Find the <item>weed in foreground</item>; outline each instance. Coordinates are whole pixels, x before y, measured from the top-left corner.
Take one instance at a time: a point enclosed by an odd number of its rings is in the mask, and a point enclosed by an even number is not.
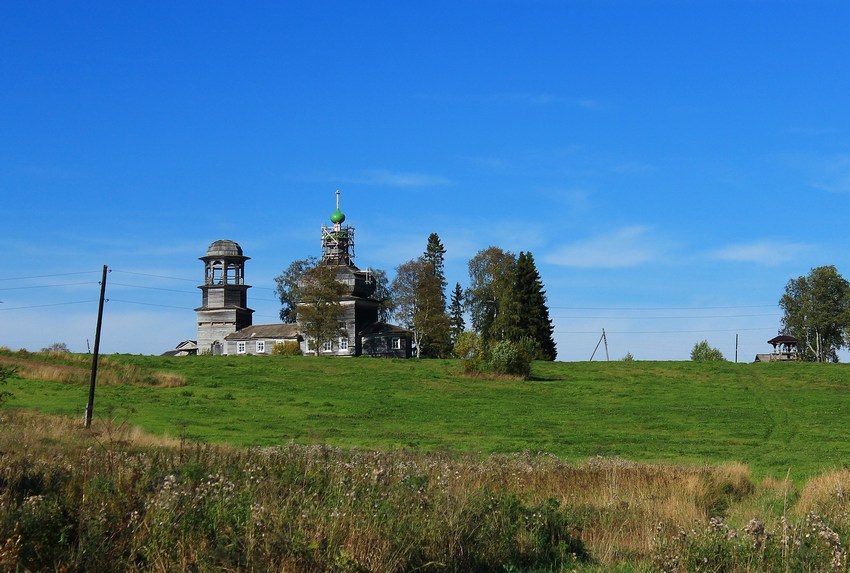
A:
[[[130,434],[120,425],[103,428],[98,435],[71,431],[63,443],[58,431],[29,432],[16,448],[11,433],[33,423],[33,418],[9,416],[4,422],[0,445],[5,454],[0,462],[0,542],[5,543],[3,562],[26,570],[147,571],[199,570],[374,571],[492,571],[511,566],[515,570],[559,570],[563,564],[587,560],[588,554],[568,515],[555,499],[536,501],[514,490],[488,486],[482,468],[473,459],[337,449],[319,445],[245,450],[197,445],[185,447],[140,447],[123,438]]]

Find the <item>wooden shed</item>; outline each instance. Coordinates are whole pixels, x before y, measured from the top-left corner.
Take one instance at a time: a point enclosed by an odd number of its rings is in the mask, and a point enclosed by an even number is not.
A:
[[[410,358],[412,353],[412,337],[411,332],[399,326],[381,322],[377,322],[367,326],[358,333],[362,346],[362,354],[371,357]]]

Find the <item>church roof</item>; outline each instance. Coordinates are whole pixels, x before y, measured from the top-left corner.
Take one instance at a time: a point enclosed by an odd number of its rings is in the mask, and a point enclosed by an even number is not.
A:
[[[243,256],[242,248],[236,242],[229,240],[217,240],[211,244],[208,248],[206,256],[210,257],[221,256]]]
[[[268,339],[290,339],[294,340],[298,338],[297,324],[284,324],[253,325],[225,336],[225,340],[233,340]]]

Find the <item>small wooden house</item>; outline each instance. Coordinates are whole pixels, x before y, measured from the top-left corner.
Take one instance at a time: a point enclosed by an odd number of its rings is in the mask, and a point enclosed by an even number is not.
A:
[[[300,344],[302,339],[295,324],[268,324],[266,325],[252,325],[232,333],[224,337],[224,345],[223,354],[244,354],[271,355],[276,344],[289,342]]]

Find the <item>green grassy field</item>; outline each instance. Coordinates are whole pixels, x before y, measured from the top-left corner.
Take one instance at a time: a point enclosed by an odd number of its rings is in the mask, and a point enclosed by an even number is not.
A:
[[[460,375],[460,362],[449,360],[320,359],[309,357],[187,357],[109,356],[107,360],[181,374],[187,385],[176,387],[113,384],[97,387],[94,416],[113,416],[151,432],[205,442],[258,446],[296,443],[323,443],[383,450],[403,448],[426,451],[507,452],[549,452],[573,461],[598,455],[674,463],[746,462],[757,477],[804,479],[816,473],[843,466],[850,460],[850,442],[845,437],[850,391],[850,367],[836,364],[748,364],[679,362],[535,363],[531,381],[474,379]],[[88,393],[88,383],[65,383],[31,379],[13,380],[6,387],[13,395],[5,405],[82,418]]]

